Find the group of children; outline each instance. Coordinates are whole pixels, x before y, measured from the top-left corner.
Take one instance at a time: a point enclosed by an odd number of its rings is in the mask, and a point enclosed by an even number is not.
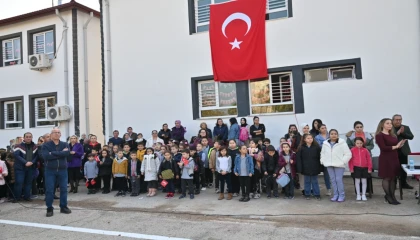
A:
[[[112,189],[117,191],[116,196],[125,196],[127,192],[136,197],[142,192],[147,192],[147,197],[154,197],[161,188],[166,194],[166,198],[173,198],[176,192],[180,193],[180,199],[187,197],[187,187],[189,199],[194,199],[194,195],[214,186],[219,200],[228,200],[241,195],[239,201],[247,202],[252,198],[257,199],[261,197],[263,185],[268,198],[279,198],[279,191],[278,178],[285,175],[290,179],[289,183],[281,188],[285,198],[290,199],[294,198],[295,187],[300,188],[298,173],[303,175],[304,182],[303,195],[309,200],[311,195],[320,201],[320,193],[318,181],[318,175],[323,171],[324,167],[321,163],[327,165],[326,159],[322,159],[321,148],[311,134],[304,134],[296,153],[291,149],[289,139],[282,138],[278,149],[271,145],[269,139],[257,140],[249,140],[248,146],[242,145],[238,147],[236,140],[230,140],[226,143],[222,141],[216,141],[213,146],[209,146],[207,138],[202,138],[200,143],[194,144],[179,144],[169,141],[167,145],[160,143],[154,144],[153,148],[146,148],[144,142],[137,142],[137,151],[131,151],[133,147],[126,143],[122,149],[118,146],[108,146],[102,150],[100,158],[94,150],[88,157],[89,161],[84,165],[86,185],[89,189],[89,194],[95,193],[95,185],[104,181],[104,193],[110,193],[111,175],[113,180]],[[331,155],[341,158],[343,164],[348,164],[356,183],[357,200],[365,200],[367,174],[372,171],[372,166],[370,154],[364,147],[362,138],[355,138],[355,146],[351,151],[351,157],[345,154],[335,152],[334,145],[343,139],[336,139],[334,143],[328,140],[324,143],[330,144]],[[331,201],[344,201],[340,187],[338,178]],[[108,176],[100,173],[106,171]]]

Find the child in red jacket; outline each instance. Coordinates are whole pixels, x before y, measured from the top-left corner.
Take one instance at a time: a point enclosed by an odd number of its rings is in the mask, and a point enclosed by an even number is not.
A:
[[[349,169],[352,175],[355,179],[355,185],[357,196],[356,200],[358,201],[362,200],[363,201],[367,201],[366,194],[367,183],[367,179],[372,171],[372,162],[370,154],[368,150],[364,146],[364,140],[360,137],[356,137],[354,141],[356,146],[351,149],[352,157],[349,162]],[[360,192],[360,182],[362,182],[362,192]]]

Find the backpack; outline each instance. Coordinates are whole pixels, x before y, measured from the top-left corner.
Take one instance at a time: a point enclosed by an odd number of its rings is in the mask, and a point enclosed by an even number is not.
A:
[[[239,138],[240,141],[245,142],[247,139],[248,141],[249,135],[248,131],[246,127],[240,127],[240,131]]]

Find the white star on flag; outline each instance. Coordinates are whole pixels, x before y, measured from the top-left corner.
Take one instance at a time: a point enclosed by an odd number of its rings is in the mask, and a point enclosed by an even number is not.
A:
[[[235,42],[230,42],[231,46],[232,44],[232,49],[230,50],[236,49],[234,48],[240,49],[240,43],[241,45],[242,41],[237,41],[236,37],[234,41]]]

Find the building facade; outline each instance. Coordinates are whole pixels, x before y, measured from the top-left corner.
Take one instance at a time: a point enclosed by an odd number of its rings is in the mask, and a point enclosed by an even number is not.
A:
[[[105,70],[106,94],[105,98],[106,134],[111,135],[113,129],[125,129],[130,126],[147,137],[152,129],[160,129],[163,123],[173,126],[175,119],[180,119],[188,131],[187,138],[196,135],[201,122],[206,122],[211,130],[219,117],[226,122],[231,117],[245,117],[251,123],[253,116],[258,116],[267,129],[267,136],[277,145],[279,138],[287,132],[289,124],[311,123],[314,118],[322,119],[329,129],[336,128],[342,135],[353,129],[353,122],[358,120],[363,122],[367,131],[374,133],[379,121],[396,113],[403,115],[404,123],[412,127],[414,135],[420,136],[420,128],[415,125],[419,118],[420,88],[420,33],[419,2],[415,0],[400,1],[384,0],[380,7],[376,1],[352,0],[325,0],[313,1],[291,0],[269,0],[267,8],[266,27],[267,56],[269,79],[234,83],[217,83],[213,82],[208,25],[208,4],[224,2],[224,0],[195,0],[175,1],[155,0],[133,1],[103,0]],[[420,151],[418,136],[411,143],[413,151]]]
[[[50,131],[52,127],[57,126],[62,129],[62,140],[73,134],[79,135],[88,132],[102,135],[102,111],[101,105],[102,97],[101,84],[100,13],[76,2],[72,1],[66,4],[6,19],[0,20],[0,41],[1,45],[0,78],[3,83],[0,89],[0,142],[3,147],[9,144],[9,140],[22,136],[26,132],[33,132],[34,139]],[[70,106],[71,117],[64,121],[55,121],[50,109],[56,106]],[[42,57],[52,65],[48,68],[30,69],[37,64],[43,61]],[[38,60],[34,62],[29,56],[39,56]]]

